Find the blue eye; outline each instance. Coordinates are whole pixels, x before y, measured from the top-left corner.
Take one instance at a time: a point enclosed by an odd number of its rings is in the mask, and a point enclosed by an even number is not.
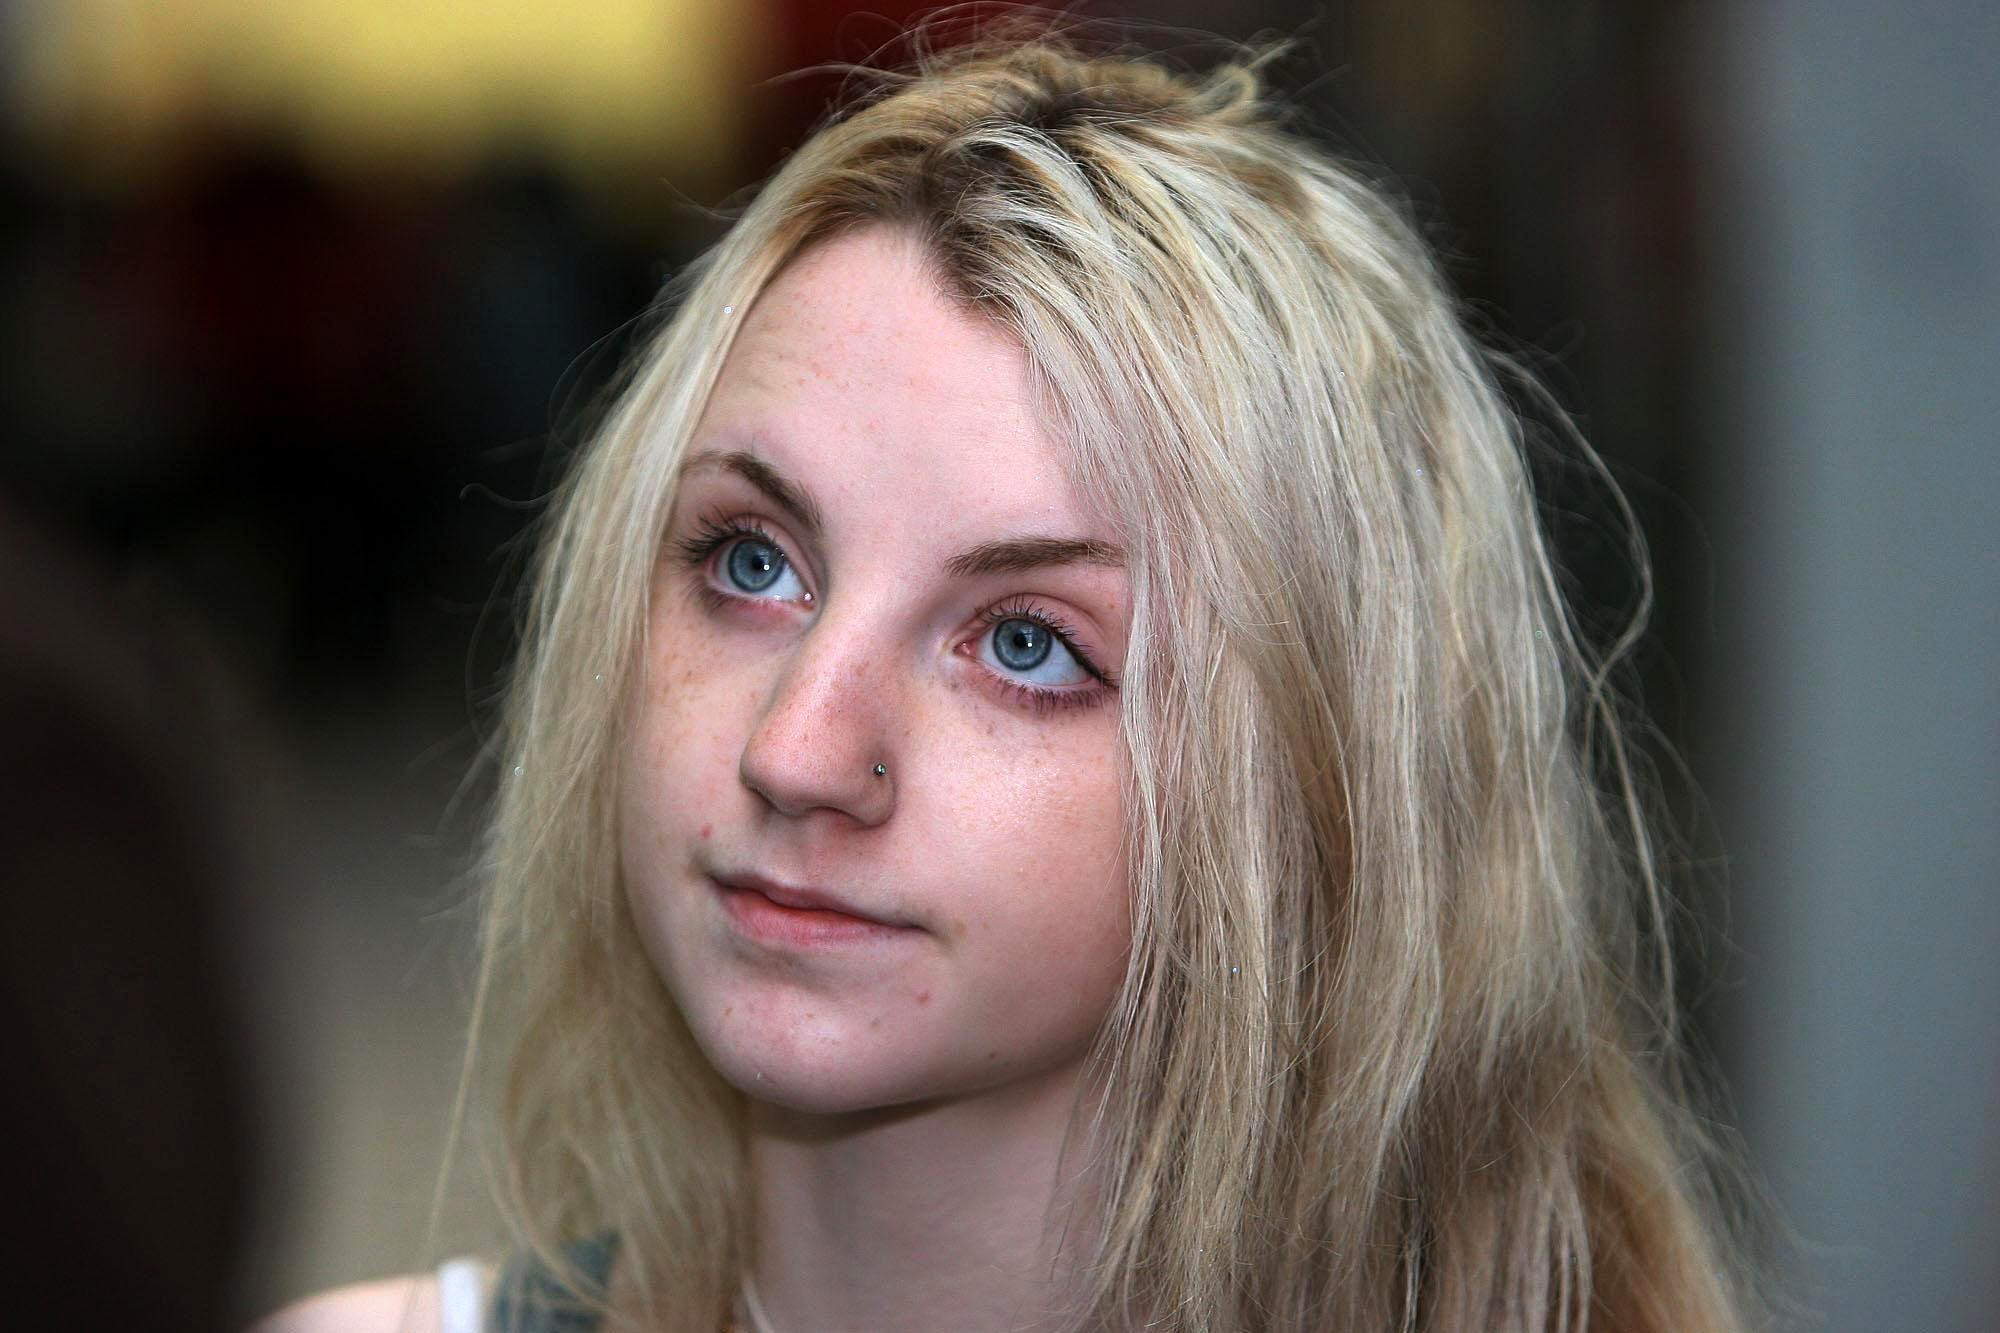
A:
[[[1047,628],[1035,622],[1022,619],[1009,619],[994,627],[993,640],[997,659],[1011,671],[1031,671],[1049,657],[1054,640]]]
[[[983,638],[981,658],[1000,672],[1019,676],[1025,683],[1042,686],[1082,685],[1094,679],[1094,673],[1082,664],[1050,625],[1020,616],[1007,616],[994,620],[991,629]]]
[[[785,571],[787,563],[782,553],[773,545],[760,539],[746,538],[735,543],[730,547],[725,564],[730,581],[745,592],[762,593],[778,580]]]

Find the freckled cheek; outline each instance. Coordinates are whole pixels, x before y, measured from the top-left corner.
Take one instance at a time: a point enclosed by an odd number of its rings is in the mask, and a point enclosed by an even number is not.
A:
[[[654,763],[671,763],[678,769],[696,769],[688,776],[698,782],[709,782],[718,763],[733,769],[763,701],[765,686],[757,661],[729,652],[727,641],[712,642],[700,633],[661,624],[654,633],[674,645],[657,656],[652,686],[639,727]]]
[[[698,635],[678,634],[674,626],[655,623],[656,648],[639,694],[629,704],[621,745],[621,840],[635,886],[646,883],[655,871],[681,864],[692,847],[716,836],[730,812],[719,800],[734,788],[729,779],[736,772],[750,720],[755,716],[754,683],[709,654]]]

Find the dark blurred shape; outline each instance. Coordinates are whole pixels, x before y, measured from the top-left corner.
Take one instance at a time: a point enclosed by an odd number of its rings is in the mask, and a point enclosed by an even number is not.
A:
[[[849,80],[841,67],[850,64],[881,66],[885,53],[908,52],[903,36],[917,17],[940,7],[925,0],[885,0],[862,7],[819,0],[772,0],[764,63],[778,78],[762,88],[752,103],[756,125],[751,142],[752,161],[760,177],[803,141],[840,101]],[[936,50],[971,34],[972,26],[964,18],[975,11],[987,18],[1003,13],[1007,6],[968,7],[929,28],[928,46]]]
[[[231,757],[242,749],[227,720],[222,681],[188,641],[130,609],[0,503],[0,841],[11,920],[0,941],[0,1023],[12,1036],[12,1121],[1,1171],[22,1226],[9,1255],[8,1317],[16,1328],[135,1328],[209,1333],[224,1326],[250,1186],[252,1120],[222,930],[228,897],[247,871],[231,820]]]

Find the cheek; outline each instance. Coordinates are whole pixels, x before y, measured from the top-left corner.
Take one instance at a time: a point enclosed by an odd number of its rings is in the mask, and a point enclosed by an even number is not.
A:
[[[741,753],[739,718],[756,704],[743,674],[716,670],[700,641],[670,612],[657,615],[652,624],[651,649],[624,708],[619,740],[618,841],[629,888],[642,891],[663,871],[686,865],[691,847],[713,833],[716,812],[706,807],[724,779],[732,781]]]
[[[1110,763],[1051,758],[1045,764],[1026,760],[1011,768],[1018,779],[1001,790],[971,790],[962,811],[966,858],[960,866],[967,882],[978,887],[965,917],[969,943],[979,946],[997,975],[1013,979],[1001,992],[1064,998],[1085,1009],[1108,1005],[1123,974],[1130,936],[1130,881],[1124,850],[1119,777]]]
[[[691,609],[682,604],[685,598],[661,586],[654,595],[661,605],[651,623],[649,655],[626,708],[622,761],[626,774],[653,788],[696,787],[710,783],[715,765],[726,761],[732,769],[742,741],[742,719],[755,711],[757,686],[741,663],[722,661],[720,650],[690,618]]]

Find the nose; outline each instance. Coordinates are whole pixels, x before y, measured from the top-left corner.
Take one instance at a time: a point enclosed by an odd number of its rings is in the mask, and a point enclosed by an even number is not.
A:
[[[738,767],[741,782],[782,815],[801,816],[815,810],[836,810],[869,827],[884,822],[894,809],[897,766],[888,752],[886,722],[894,707],[879,643],[873,642],[865,624],[826,612],[801,636],[789,661],[782,668],[746,741]]]

